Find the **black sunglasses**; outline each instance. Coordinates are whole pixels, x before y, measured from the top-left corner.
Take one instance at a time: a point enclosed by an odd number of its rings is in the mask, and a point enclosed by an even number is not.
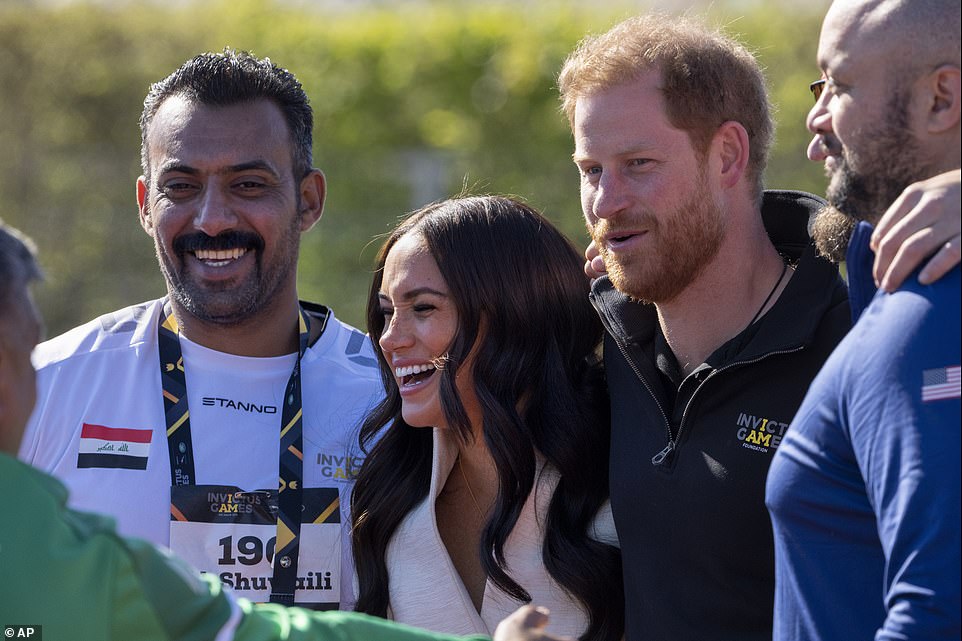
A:
[[[818,101],[825,88],[826,83],[826,79],[823,78],[815,81],[810,84],[809,88],[816,102]]]

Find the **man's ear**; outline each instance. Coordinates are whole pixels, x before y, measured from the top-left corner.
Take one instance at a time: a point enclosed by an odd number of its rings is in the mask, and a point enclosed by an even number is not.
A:
[[[153,235],[153,222],[151,218],[148,199],[149,195],[149,188],[146,180],[144,176],[140,176],[137,180],[136,187],[136,195],[139,213],[139,218],[141,225],[148,235]]]
[[[959,126],[962,97],[960,94],[960,68],[949,63],[938,67],[924,78],[924,86],[928,93],[928,107],[927,120],[928,132],[932,134],[941,133]]]
[[[302,232],[307,232],[319,221],[323,213],[323,209],[326,196],[326,180],[324,175],[319,169],[312,169],[301,181],[299,186],[300,204],[300,228]]]
[[[726,121],[719,126],[711,141],[709,149],[709,167],[714,174],[719,177],[721,186],[727,188],[733,187],[741,180],[745,173],[749,158],[750,146],[747,132],[742,124],[735,121]]]

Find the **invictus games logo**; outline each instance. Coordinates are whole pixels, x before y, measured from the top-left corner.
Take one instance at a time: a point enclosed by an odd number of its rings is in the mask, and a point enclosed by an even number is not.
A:
[[[262,506],[266,506],[271,492],[265,491],[239,492],[207,492],[207,499],[211,513],[222,514],[250,514]]]
[[[744,413],[738,413],[736,437],[741,443],[742,447],[764,453],[777,449],[788,427],[788,423],[780,422],[776,420]]]
[[[320,467],[320,472],[323,477],[334,480],[347,481],[352,481],[356,476],[363,462],[364,458],[359,456],[339,455],[335,455],[324,453],[317,453],[315,464]]]

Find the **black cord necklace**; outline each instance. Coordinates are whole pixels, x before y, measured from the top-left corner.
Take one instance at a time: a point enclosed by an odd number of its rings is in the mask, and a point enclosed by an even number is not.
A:
[[[750,327],[758,320],[766,306],[772,298],[779,286],[789,266],[783,260],[783,269],[779,277],[774,286],[750,322],[746,327]]]

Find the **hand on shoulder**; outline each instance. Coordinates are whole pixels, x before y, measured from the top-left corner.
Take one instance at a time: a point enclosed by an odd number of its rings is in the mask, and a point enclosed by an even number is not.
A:
[[[952,170],[910,185],[888,209],[879,222],[872,237],[872,247],[875,252],[874,277],[880,288],[890,292],[895,290],[915,268],[929,258],[918,277],[922,285],[934,282],[960,263],[960,229],[962,222],[960,211],[960,184],[962,180],[962,170]]]
[[[584,267],[585,274],[591,279],[597,278],[607,273],[606,267],[602,258],[601,259],[599,248],[593,239],[586,248],[585,253],[586,261]]]

